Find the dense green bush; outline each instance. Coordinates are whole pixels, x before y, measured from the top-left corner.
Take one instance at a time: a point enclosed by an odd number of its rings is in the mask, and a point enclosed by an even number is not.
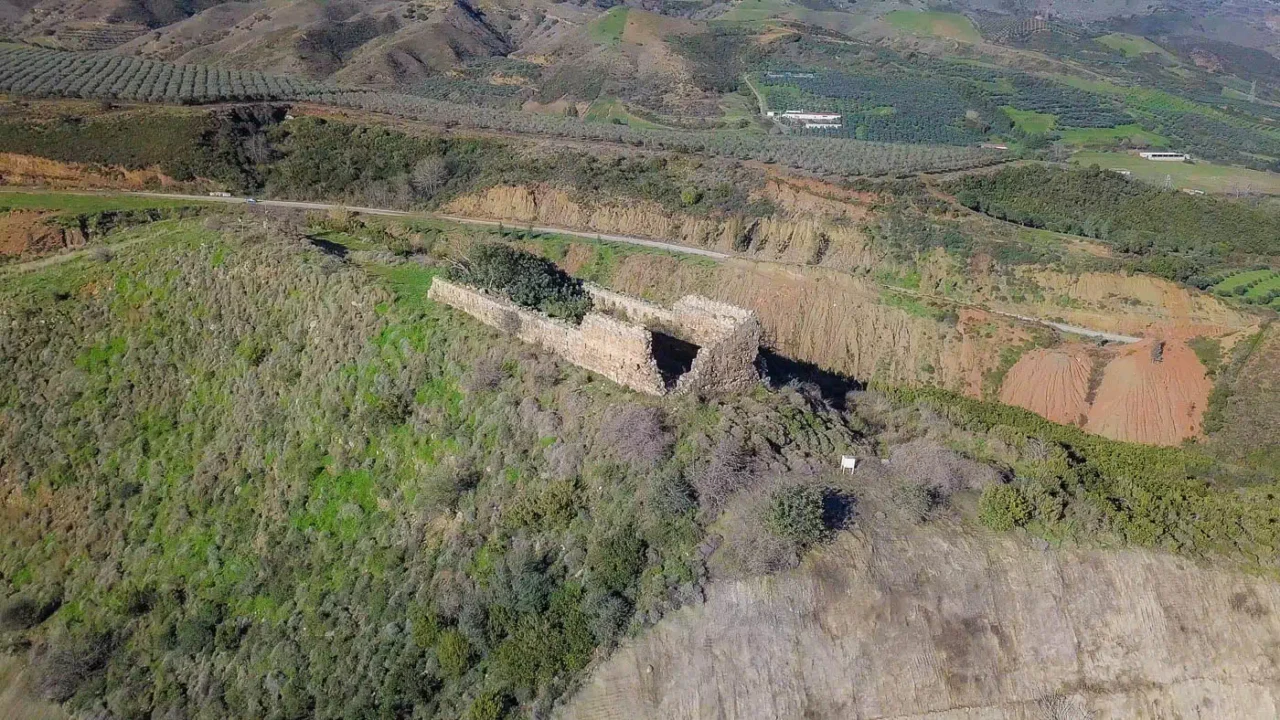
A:
[[[454,276],[460,281],[505,296],[519,305],[537,309],[550,315],[577,323],[591,310],[592,302],[581,282],[567,274],[550,261],[537,255],[504,245],[483,243],[475,246],[468,256],[465,264]]]
[[[1014,446],[1038,446],[1034,454],[1044,459],[1015,466],[1020,478],[1008,487],[1024,498],[1021,503],[1005,489],[988,498],[992,511],[1012,506],[1008,519],[1024,518],[1028,525],[1052,536],[1074,536],[1089,540],[1105,538],[1199,556],[1231,556],[1267,568],[1280,561],[1280,503],[1274,502],[1279,490],[1274,477],[1265,484],[1242,491],[1231,467],[1222,465],[1194,448],[1162,447],[1107,440],[1072,426],[1056,424],[1022,409],[969,398],[932,388],[890,390],[897,402],[924,403],[966,432],[982,432]],[[1241,470],[1238,479],[1256,483],[1256,474]]]
[[[824,519],[826,501],[825,494],[821,488],[809,485],[797,485],[781,488],[772,494],[765,518],[766,523],[770,530],[780,537],[804,547],[820,543],[832,534]]]
[[[1019,489],[1013,486],[996,484],[986,487],[980,496],[978,516],[982,523],[993,530],[1004,531],[1025,525],[1032,518],[1032,507]]]

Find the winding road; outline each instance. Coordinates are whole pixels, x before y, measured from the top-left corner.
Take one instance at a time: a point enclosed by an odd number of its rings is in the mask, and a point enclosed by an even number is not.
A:
[[[324,211],[342,210],[376,216],[434,219],[470,225],[491,227],[504,226],[531,230],[535,232],[564,235],[592,240],[622,243],[724,261],[734,257],[725,253],[638,237],[590,232],[558,227],[520,225],[516,223],[435,213],[426,213],[318,202],[277,200],[251,200],[239,197],[223,197],[170,193],[132,192],[124,194],[164,199],[226,204]],[[1137,343],[1141,338],[1097,330],[993,309],[984,306],[926,294],[877,283],[882,289],[915,297],[970,307],[1024,322],[1045,326],[1067,333],[1118,343]],[[53,258],[44,258],[7,269],[31,269],[50,263]],[[83,254],[86,250],[59,256],[59,261]],[[85,193],[79,194],[121,194],[117,193]]]

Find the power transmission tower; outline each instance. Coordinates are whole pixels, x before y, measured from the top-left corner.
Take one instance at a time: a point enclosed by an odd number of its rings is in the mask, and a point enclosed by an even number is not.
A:
[[[1167,174],[1165,179],[1163,185],[1165,189],[1171,189],[1174,187],[1172,178],[1171,174]]]

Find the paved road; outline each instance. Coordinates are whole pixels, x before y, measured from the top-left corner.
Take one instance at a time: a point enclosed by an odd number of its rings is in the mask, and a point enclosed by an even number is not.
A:
[[[492,227],[502,225],[513,228],[528,227],[506,222],[450,215],[414,212],[328,203],[276,200],[257,200],[254,204],[260,206],[322,211],[343,210],[378,216],[431,218],[464,224]],[[533,232],[550,233],[643,246],[676,253],[706,257],[720,261],[731,259],[730,255],[714,251],[630,236],[586,232],[564,228],[544,226],[531,226]],[[953,299],[932,296],[891,286],[882,286],[887,290],[955,304],[967,305],[999,315],[1054,328],[1060,331],[1122,343],[1137,343],[1141,338],[1112,333],[990,309],[972,303],[958,303]],[[128,194],[159,198],[243,205],[250,204],[243,198],[161,193],[139,192]],[[31,263],[24,269],[30,269]]]

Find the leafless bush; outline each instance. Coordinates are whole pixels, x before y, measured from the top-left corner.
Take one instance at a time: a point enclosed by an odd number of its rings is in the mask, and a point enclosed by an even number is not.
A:
[[[92,252],[93,259],[100,263],[106,263],[111,261],[114,257],[114,253],[110,247],[103,245],[95,247]]]
[[[750,452],[741,438],[731,434],[721,439],[713,451],[706,467],[696,475],[693,485],[698,494],[699,504],[708,515],[712,517],[719,514],[733,494],[751,485],[753,481]]]
[[[965,489],[980,489],[999,479],[997,473],[988,466],[965,459],[954,452],[934,442],[926,440],[915,440],[895,447],[890,459],[893,473],[906,481],[917,483],[933,490],[944,497]]]
[[[937,499],[935,491],[922,484],[910,482],[904,482],[896,485],[891,494],[891,501],[894,507],[905,515],[913,522],[921,522],[926,519],[933,508]]]
[[[798,565],[801,549],[797,544],[766,530],[763,523],[764,502],[758,502],[740,517],[736,513],[725,525],[724,534],[726,539],[716,555],[714,566],[718,574],[730,577],[746,577],[768,574],[792,568]]]
[[[654,467],[669,456],[673,438],[664,426],[664,419],[661,409],[649,406],[629,405],[614,410],[612,415],[604,422],[597,439],[619,461],[641,467]]]
[[[104,668],[111,652],[110,638],[106,636],[93,636],[84,638],[57,638],[37,656],[35,664],[35,688],[42,697],[57,702],[65,702]]]
[[[647,478],[644,488],[646,505],[665,515],[681,515],[697,507],[694,489],[685,477],[676,469],[651,473]]]
[[[550,388],[559,383],[562,376],[562,367],[554,358],[549,355],[541,353],[531,353],[521,358],[519,363],[523,377],[534,390],[541,390]]]
[[[1036,702],[1039,720],[1092,720],[1094,714],[1086,709],[1077,698],[1059,695],[1053,695],[1041,699]]]
[[[723,542],[713,559],[712,565],[718,574],[733,577],[745,577],[776,572],[797,566],[807,543],[779,531],[768,521],[779,497],[788,491],[803,488],[815,490],[832,501],[824,508],[823,523],[829,533],[838,530],[846,524],[852,504],[851,496],[832,490],[822,478],[810,476],[775,475],[761,478],[750,487],[732,496],[724,506],[720,522],[723,529]]]
[[[553,410],[544,410],[536,398],[526,397],[521,402],[518,408],[520,422],[522,426],[531,430],[539,439],[553,437],[560,432],[563,422],[559,414]]]
[[[467,377],[466,388],[469,392],[478,392],[497,388],[508,375],[505,367],[501,351],[492,349],[475,361]]]

